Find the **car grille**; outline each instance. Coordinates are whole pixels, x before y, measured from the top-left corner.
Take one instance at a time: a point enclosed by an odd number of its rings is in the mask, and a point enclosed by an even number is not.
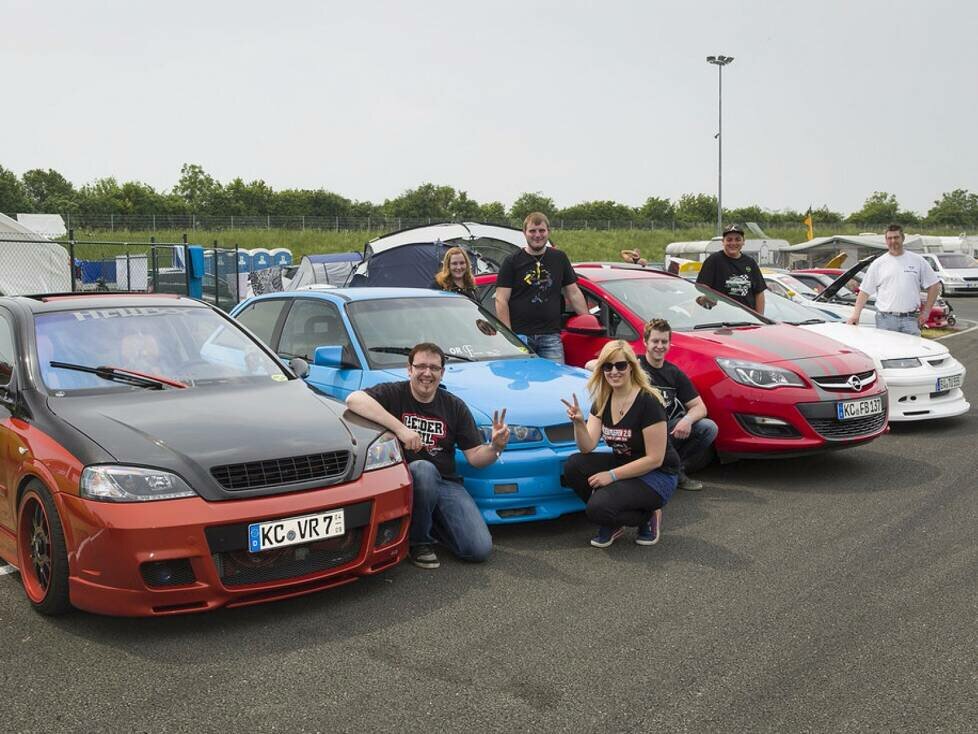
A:
[[[978,277],[964,277],[964,280],[968,282],[978,282]]]
[[[835,391],[858,392],[865,389],[875,383],[877,376],[875,370],[871,370],[866,372],[851,374],[823,376],[811,376],[812,381],[817,385],[823,389]],[[857,388],[853,387],[852,381],[855,379],[859,387]]]
[[[345,475],[350,459],[350,452],[345,450],[331,452],[219,466],[211,468],[211,474],[224,488],[232,491],[250,489],[337,478]]]
[[[846,439],[869,435],[882,429],[887,419],[886,411],[880,414],[842,421],[834,418],[808,418],[808,422],[813,429],[822,436],[828,439]]]
[[[283,580],[319,572],[349,563],[359,555],[363,538],[364,528],[358,527],[347,531],[343,536],[312,543],[254,553],[244,550],[213,553],[212,558],[222,583],[227,587],[232,587]]]
[[[544,430],[548,440],[552,443],[556,444],[567,443],[572,443],[575,441],[573,423],[567,423],[558,425],[546,427]]]

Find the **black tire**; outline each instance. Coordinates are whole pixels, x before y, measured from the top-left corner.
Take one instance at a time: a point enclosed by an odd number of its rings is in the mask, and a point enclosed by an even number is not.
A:
[[[18,506],[17,538],[18,562],[22,584],[28,599],[37,612],[47,615],[63,614],[71,609],[68,580],[68,563],[63,528],[58,512],[50,492],[40,481],[32,480],[27,486]]]

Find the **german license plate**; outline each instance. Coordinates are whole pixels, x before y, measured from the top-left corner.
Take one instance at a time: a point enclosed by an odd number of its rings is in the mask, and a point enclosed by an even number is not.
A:
[[[321,540],[343,535],[345,531],[345,520],[343,508],[314,514],[259,523],[249,524],[248,531],[249,551],[255,553],[276,548]]]
[[[937,378],[936,391],[941,392],[960,387],[962,383],[962,375],[960,374]]]
[[[862,400],[844,401],[837,403],[837,418],[840,420],[849,420],[878,414],[883,412],[883,404],[881,396]]]

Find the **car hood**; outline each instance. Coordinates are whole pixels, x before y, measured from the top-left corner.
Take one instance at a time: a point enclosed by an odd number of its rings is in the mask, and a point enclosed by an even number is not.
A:
[[[947,268],[943,271],[950,275],[958,276],[964,278],[974,278],[978,277],[978,268]],[[942,271],[937,271],[939,277]]]
[[[225,499],[229,497],[210,475],[211,467],[343,450],[361,454],[380,431],[368,422],[343,416],[344,404],[316,394],[301,379],[280,383],[228,387],[224,385],[161,391],[142,390],[85,397],[49,398],[51,412],[93,440],[118,463],[161,468],[179,474],[206,499]],[[296,490],[306,487],[294,485],[258,490],[235,491],[234,498]],[[363,467],[355,455],[348,477],[358,473]]]
[[[894,359],[907,357],[934,358],[947,353],[947,348],[924,338],[912,335],[873,328],[868,328],[839,323],[823,323],[802,326],[801,328],[830,338],[861,351],[878,360]]]
[[[848,269],[814,298],[815,301],[827,301],[836,295],[836,293],[858,273],[867,268],[869,264],[884,253],[877,253],[860,259]]]
[[[673,338],[674,346],[682,346],[719,357],[767,363],[773,363],[846,354],[851,354],[853,350],[831,339],[785,324],[773,324],[757,327],[675,332]]]
[[[568,418],[560,398],[569,399],[575,393],[585,410],[590,403],[586,387],[590,372],[540,358],[519,358],[476,362],[448,363],[441,385],[462,400],[469,406],[477,423],[484,425],[490,422],[494,410],[507,409],[506,420],[510,425],[548,426],[568,423]],[[396,369],[385,372],[398,380],[407,380],[407,369]]]

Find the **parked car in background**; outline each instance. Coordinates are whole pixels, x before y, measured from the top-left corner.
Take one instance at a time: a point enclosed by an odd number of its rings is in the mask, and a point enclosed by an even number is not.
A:
[[[803,283],[819,294],[834,284],[846,271],[842,269],[832,268],[794,270],[790,271],[791,276]],[[943,328],[954,323],[950,304],[939,296],[931,310],[925,328]],[[854,305],[864,271],[853,274],[834,296],[832,300]],[[921,305],[926,304],[926,293],[921,293]],[[869,304],[875,306],[875,299],[870,299]],[[816,299],[812,305],[818,306],[820,302]]]
[[[942,282],[943,294],[965,294],[978,292],[978,262],[972,257],[964,253],[920,253],[929,263]]]
[[[804,305],[810,305],[830,315],[838,316],[847,320],[854,310],[855,297],[848,299],[849,292],[845,292],[845,296],[834,296],[831,300],[815,301],[825,288],[817,290],[796,278],[793,272],[766,267],[761,270],[769,291]],[[875,327],[875,306],[867,304],[860,314],[859,326]]]
[[[91,294],[67,296],[0,298],[0,444],[4,447],[0,469],[0,558],[17,567],[29,602],[41,613],[56,614],[74,607],[109,615],[158,616],[250,604],[306,594],[396,566],[405,557],[411,500],[410,478],[395,437],[369,422],[346,415],[344,404],[313,393],[266,348],[224,314],[202,302],[182,297]]]
[[[533,356],[521,340],[489,313],[464,296],[424,289],[372,287],[278,293],[245,300],[231,315],[269,345],[282,359],[308,362],[307,383],[315,389],[344,400],[351,392],[380,383],[407,379],[407,355],[415,344],[428,341],[438,344],[449,356],[441,385],[467,403],[487,443],[490,438],[493,412],[505,408],[511,434],[508,446],[497,463],[479,470],[469,466],[461,450],[456,453],[457,468],[487,523],[510,523],[552,518],[584,509],[580,499],[562,483],[563,464],[576,449],[572,427],[561,400],[575,394],[584,405],[588,372]]]
[[[710,289],[669,274],[622,265],[594,264],[574,266],[591,314],[579,316],[567,313],[562,338],[567,361],[578,366],[595,357],[608,339],[622,339],[631,343],[638,354],[644,352],[643,329],[649,318],[666,318],[674,330],[669,358],[692,379],[720,430],[714,447],[722,459],[742,457],[780,457],[863,444],[883,434],[886,426],[887,390],[868,356],[827,338],[787,325],[777,324]],[[476,279],[482,304],[492,306],[496,276],[488,275]]]
[[[879,329],[868,329],[847,324],[838,317],[828,316],[811,306],[800,304],[772,293],[765,302],[765,314],[771,319],[803,328],[864,352],[874,361],[877,370],[884,378],[887,386],[889,422],[928,420],[965,414],[971,408],[962,390],[966,369],[950,352],[943,343],[916,336]]]

